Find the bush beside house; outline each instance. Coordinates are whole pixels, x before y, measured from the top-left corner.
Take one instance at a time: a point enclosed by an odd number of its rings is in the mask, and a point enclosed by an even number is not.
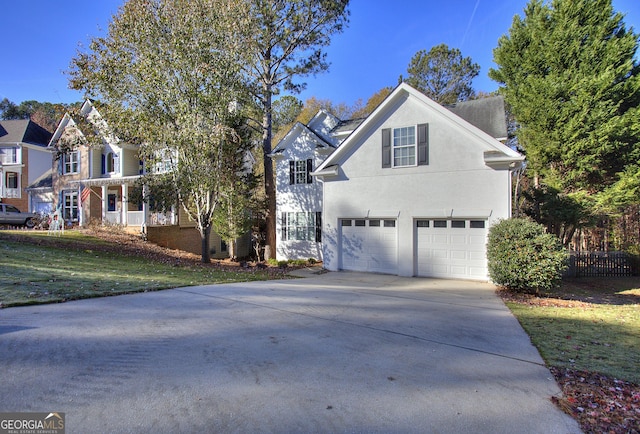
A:
[[[489,276],[495,284],[517,292],[537,292],[550,289],[559,283],[567,266],[568,254],[557,237],[551,234],[546,233],[544,226],[527,219],[519,218],[514,218],[501,221],[492,227],[489,232],[487,250]]]

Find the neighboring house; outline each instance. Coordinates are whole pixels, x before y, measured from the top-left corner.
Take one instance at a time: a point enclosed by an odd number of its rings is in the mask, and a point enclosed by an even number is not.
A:
[[[47,146],[52,134],[31,120],[0,120],[0,201],[13,205],[24,212],[39,212],[47,209],[46,204],[31,203],[26,188],[49,170],[51,166],[51,153]]]
[[[272,153],[277,163],[278,259],[303,258],[321,250],[325,268],[332,270],[347,270],[418,276],[487,280],[486,240],[489,228],[497,221],[511,216],[511,172],[521,164],[525,157],[503,144],[507,135],[503,98],[495,97],[459,103],[453,106],[443,107],[406,84],[401,84],[364,120],[342,122],[321,111],[307,126],[297,123]],[[316,230],[314,243],[309,241],[312,232],[309,220],[315,213],[322,226]],[[301,161],[310,159],[312,168],[308,184],[298,185],[307,176]]]
[[[139,144],[124,143],[112,134],[92,101],[88,100],[82,105],[77,120],[67,113],[63,117],[49,143],[49,148],[54,154],[52,177],[52,189],[54,193],[54,207],[61,210],[65,223],[86,226],[93,222],[100,224],[117,225],[135,233],[145,231],[148,240],[165,247],[184,250],[197,254],[201,254],[201,240],[195,225],[178,205],[165,212],[154,212],[142,198],[142,186],[139,180],[146,171],[139,155]],[[213,258],[223,258],[228,256],[226,243],[216,234],[212,233],[210,239],[210,250]],[[246,236],[238,245],[238,255],[245,256],[251,252],[250,239]],[[154,167],[154,171],[168,170],[170,164],[160,164]],[[34,192],[39,191],[33,185]],[[51,157],[48,162],[51,168]]]
[[[56,193],[56,207],[61,209],[65,222],[86,226],[92,221],[102,223],[141,227],[145,222],[143,204],[129,200],[131,190],[137,188],[136,182],[142,174],[142,167],[138,154],[138,145],[122,143],[110,133],[99,113],[91,101],[87,100],[81,107],[79,115],[83,119],[73,119],[69,113],[65,114],[52,137],[49,146],[54,153],[58,152],[57,159],[54,159],[53,176],[53,188]],[[79,136],[88,137],[90,133],[100,138],[101,144],[90,144],[85,140],[78,140]],[[75,146],[60,145],[64,142],[74,142]],[[90,127],[93,131],[85,131]]]

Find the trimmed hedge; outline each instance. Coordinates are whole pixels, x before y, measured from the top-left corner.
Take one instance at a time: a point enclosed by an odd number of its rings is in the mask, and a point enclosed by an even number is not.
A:
[[[568,253],[556,236],[546,233],[545,227],[528,219],[518,218],[513,218],[501,221],[490,228],[487,247],[488,267],[490,277],[495,284],[516,292],[526,292],[535,293],[553,288],[561,281],[563,271],[568,267]]]

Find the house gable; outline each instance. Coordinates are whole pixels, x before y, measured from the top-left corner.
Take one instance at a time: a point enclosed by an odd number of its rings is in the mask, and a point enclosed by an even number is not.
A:
[[[350,171],[350,176],[371,176],[386,175],[390,173],[383,165],[383,136],[382,130],[428,124],[428,163],[419,168],[415,167],[406,167],[394,170],[418,171],[451,170],[463,170],[486,165],[484,159],[485,152],[492,157],[518,164],[524,159],[521,155],[504,145],[495,138],[430,99],[404,83],[396,88],[375,111],[356,128],[341,145],[316,171],[316,175],[322,175],[329,166],[341,166],[343,175],[347,167],[352,167],[356,172]],[[353,155],[358,152],[358,161],[353,161]]]

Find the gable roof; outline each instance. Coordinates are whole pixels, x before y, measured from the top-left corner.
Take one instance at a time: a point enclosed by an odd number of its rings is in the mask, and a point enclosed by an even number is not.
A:
[[[271,157],[281,154],[285,149],[294,139],[294,137],[299,135],[305,132],[311,135],[316,143],[316,147],[325,148],[329,147],[334,148],[335,146],[326,140],[310,128],[300,122],[296,122],[292,128],[287,133],[278,143],[271,153]]]
[[[0,144],[10,144],[14,145],[19,143],[24,144],[29,144],[45,148],[52,134],[36,123],[28,119],[23,120],[0,120]]]
[[[458,115],[432,100],[422,93],[405,83],[400,83],[392,92],[345,140],[311,175],[335,174],[335,170],[328,170],[322,173],[327,167],[339,165],[343,160],[343,156],[348,155],[349,150],[358,143],[359,138],[373,125],[408,98],[413,98],[421,103],[428,109],[447,119],[453,128],[460,128],[465,130],[487,145],[491,150],[485,153],[485,160],[498,163],[520,162],[524,160],[524,156],[503,144],[489,134],[464,119]]]

